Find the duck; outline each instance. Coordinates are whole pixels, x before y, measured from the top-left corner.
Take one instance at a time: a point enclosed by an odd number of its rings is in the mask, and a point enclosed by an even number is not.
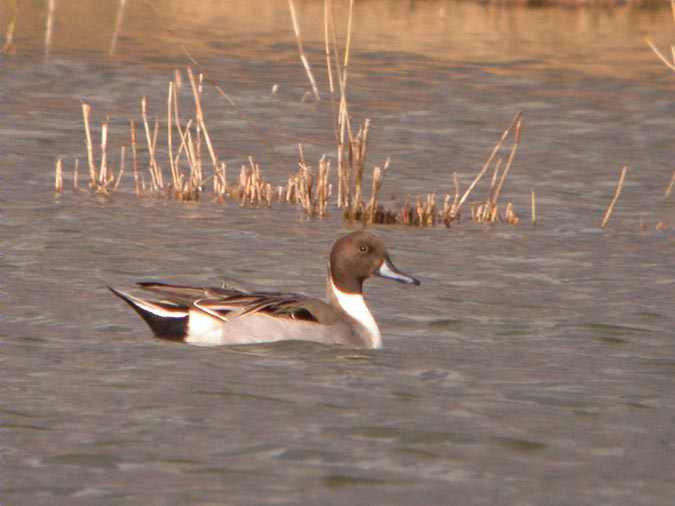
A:
[[[364,298],[363,285],[368,278],[376,276],[409,285],[421,285],[418,279],[397,269],[394,265],[381,238],[365,230],[348,233],[335,241],[329,254],[326,285],[327,301],[295,293],[251,291],[230,287],[199,287],[152,282],[138,282],[137,287],[161,297],[158,301],[139,297],[108,286],[114,294],[126,302],[149,326],[156,338],[203,346],[258,344],[292,340],[307,341],[353,348],[377,349],[382,347],[382,334]]]

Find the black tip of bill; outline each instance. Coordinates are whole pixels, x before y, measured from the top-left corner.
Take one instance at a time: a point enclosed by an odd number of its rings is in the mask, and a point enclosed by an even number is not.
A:
[[[401,283],[419,286],[421,281],[411,276],[400,271],[396,268],[387,256],[379,268],[376,272],[378,276],[396,281]]]

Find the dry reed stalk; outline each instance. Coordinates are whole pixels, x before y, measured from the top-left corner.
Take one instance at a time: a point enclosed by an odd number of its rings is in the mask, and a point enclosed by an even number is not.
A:
[[[260,169],[259,165],[255,163],[252,156],[248,156],[250,171],[250,201],[251,205],[259,205],[262,200],[263,193],[262,188],[264,185],[260,173]]]
[[[51,51],[52,40],[53,34],[54,18],[55,4],[55,0],[47,0],[47,17],[45,31],[45,56],[48,57]]]
[[[674,171],[671,177],[670,183],[669,184],[665,192],[664,197],[664,198],[668,198],[671,194],[674,186],[675,186],[675,171]]]
[[[142,189],[144,190],[144,184],[142,188],[139,177],[138,164],[137,157],[136,136],[136,132],[134,120],[130,120],[130,135],[131,139],[132,159],[133,171],[135,188],[135,192],[137,196],[142,196]]]
[[[497,206],[493,199],[494,199],[496,191],[498,177],[503,160],[500,157],[496,162],[493,171],[491,182],[486,201],[482,203],[475,208],[475,218],[480,223],[490,223],[495,221],[497,217]]]
[[[192,89],[195,105],[196,117],[200,130],[204,132],[204,138],[212,163],[214,171],[217,170],[218,164],[218,160],[215,154],[208,131],[206,127],[204,117],[201,101],[203,74],[200,74],[199,79],[199,85],[196,84],[193,73],[190,67],[188,67],[188,74]]]
[[[296,189],[296,178],[293,176],[289,176],[288,178],[285,195],[285,203],[291,203],[295,202],[297,190]]]
[[[200,180],[201,168],[199,154],[196,143],[192,138],[192,134],[190,129],[186,128],[185,136],[186,142],[186,151],[190,172],[186,182],[183,173],[179,174],[178,187],[178,192],[177,197],[181,198],[181,192],[190,192],[194,182]]]
[[[500,179],[492,200],[492,204],[496,205],[502,189],[505,180],[509,172],[520,142],[522,119],[522,114],[518,112],[515,128],[514,140],[507,162]]]
[[[108,180],[107,152],[108,123],[107,119],[101,126],[101,144],[100,142],[101,155],[99,173],[98,182],[98,186],[107,186]]]
[[[271,184],[270,183],[266,183],[264,187],[264,196],[265,202],[267,207],[270,208],[272,207],[273,193],[273,189]]]
[[[400,217],[400,222],[405,225],[413,225],[412,209],[408,200],[405,200],[403,205],[399,213]]]
[[[511,124],[503,133],[491,153],[487,160],[478,174],[462,196],[457,206],[457,211],[459,211],[473,189],[488,169],[502,145],[504,141],[509,134],[514,125],[516,125],[520,120],[522,113],[517,113]]]
[[[218,198],[224,198],[228,191],[227,174],[227,166],[225,162],[221,162],[213,179],[213,186],[214,192]]]
[[[158,128],[158,122],[155,121],[153,134],[151,135],[147,114],[147,102],[146,97],[143,97],[141,101],[141,108],[142,116],[150,160],[148,168],[151,176],[153,191],[156,192],[160,190],[164,190],[164,185],[162,173],[156,159],[155,149],[157,140]]]
[[[189,167],[193,166],[194,162],[191,156],[191,152],[188,146],[188,134],[191,128],[192,120],[188,120],[185,129],[181,130],[180,126],[176,122],[176,128],[179,134],[181,142],[179,147],[174,157],[174,161],[176,168],[176,181],[174,182],[174,186],[180,186],[183,179],[183,174],[180,168],[180,160],[182,155],[185,154],[186,161]]]
[[[177,130],[181,131],[181,123],[179,109],[179,104],[177,96],[182,87],[182,74],[177,69],[174,73],[173,99],[173,105],[174,119]]]
[[[532,225],[536,226],[537,221],[536,214],[536,197],[535,192],[533,189],[531,192],[531,219]]]
[[[63,180],[62,159],[60,158],[56,160],[55,171],[55,179],[54,188],[55,192],[59,194],[63,192]]]
[[[320,217],[325,217],[327,214],[327,209],[329,200],[332,195],[332,184],[329,183],[329,177],[331,165],[329,160],[324,161],[325,166],[325,170],[323,179],[322,184],[322,201]]]
[[[427,193],[425,201],[423,204],[423,221],[421,226],[431,226],[435,225],[437,212],[436,211],[436,196],[435,192]]]
[[[672,62],[668,60],[668,58],[662,54],[656,46],[648,39],[645,40],[651,49],[660,60],[671,70],[675,71],[675,45],[671,44],[670,49],[671,54]],[[674,23],[675,21],[675,0],[671,0],[671,11],[673,18]]]
[[[304,155],[304,151],[302,143],[298,143],[297,145],[298,151],[298,163],[301,167],[305,165],[307,165],[305,159]]]
[[[73,191],[78,193],[79,189],[79,158],[76,158],[74,167],[73,172]]]
[[[499,158],[497,161],[493,170],[493,175],[491,181],[490,188],[489,188],[487,201],[492,203],[495,194],[495,190],[497,179],[502,162],[502,158]]]
[[[328,178],[330,170],[330,162],[326,158],[324,154],[319,162],[319,170],[317,188],[317,203],[318,213],[320,217],[325,217],[327,213],[327,206],[330,195],[330,187],[328,182]]]
[[[675,54],[673,54],[673,62],[669,61],[666,56],[664,56],[656,46],[648,39],[645,40],[651,49],[662,62],[671,70],[675,71]],[[675,50],[672,45],[671,47],[671,52],[672,54]]]
[[[371,196],[368,203],[366,207],[366,223],[371,224],[375,222],[375,215],[377,207],[377,195],[382,185],[383,176],[382,175],[382,170],[377,166],[373,168],[372,177],[371,192]]]
[[[174,100],[174,82],[170,81],[169,85],[167,103],[167,138],[168,154],[171,174],[174,188],[176,188],[176,184],[178,180],[178,174],[173,151],[173,137],[172,114],[172,108]]]
[[[508,202],[503,219],[503,221],[509,224],[514,225],[518,224],[520,220],[515,211],[511,202]]]
[[[367,143],[370,120],[366,119],[356,135],[350,139],[348,163],[343,160],[342,169],[341,174],[343,178],[342,183],[342,188],[344,200],[343,205],[345,209],[344,216],[348,219],[358,219],[364,209],[364,204],[362,200],[363,190],[362,191],[363,175],[367,151]]]
[[[329,37],[329,24],[328,20],[332,7],[331,0],[324,0],[324,36],[325,48],[326,64],[329,80],[329,88],[332,98],[334,95],[334,86],[332,68],[330,52]]]
[[[115,52],[119,35],[120,32],[127,0],[119,0],[118,8],[116,18],[115,25],[112,37],[109,52],[109,56],[113,56]]]
[[[607,209],[601,224],[601,228],[605,228],[606,225],[612,213],[614,206],[620,195],[624,182],[625,177],[628,167],[624,166],[621,171],[619,181],[616,188],[615,193]]]
[[[458,205],[460,198],[460,186],[458,180],[457,173],[453,172],[454,195],[452,204],[449,204],[449,194],[446,194],[446,198],[444,199],[443,222],[448,228],[452,222],[459,219],[460,215],[458,211]]]
[[[126,147],[122,146],[120,150],[120,170],[117,179],[113,188],[113,191],[116,191],[118,188],[125,170]]]
[[[336,122],[336,127],[338,167],[338,208],[347,207],[350,205],[348,191],[351,174],[345,173],[346,169],[344,153],[345,143],[345,134],[348,134],[350,145],[353,140],[351,124],[349,117],[346,88],[347,90],[347,80],[351,43],[351,35],[353,15],[353,0],[350,0],[348,15],[348,19],[347,32],[343,64],[342,68],[340,67],[336,31],[334,23],[334,16],[330,17],[337,78],[340,91],[340,99]]]
[[[341,84],[342,88],[346,90],[348,73],[349,63],[349,58],[351,46],[351,39],[353,18],[353,14],[354,0],[350,0],[349,5],[348,13],[347,30],[347,37],[345,45],[345,50],[343,66]]]
[[[164,187],[163,174],[157,161],[156,154],[156,148],[158,139],[159,129],[159,119],[155,118],[153,129],[152,142],[152,152],[153,166],[159,186],[163,191]]]
[[[89,171],[89,187],[93,189],[96,185],[96,169],[93,154],[93,146],[89,121],[91,108],[88,104],[82,103],[83,120],[85,129],[87,151]]]
[[[305,70],[312,87],[313,93],[316,101],[320,100],[319,92],[307,58],[304,51],[302,43],[300,29],[296,14],[294,2],[293,0],[288,0],[292,21],[294,31],[300,57]]]
[[[16,8],[15,10],[14,17],[9,23],[5,35],[5,41],[1,49],[0,48],[0,53],[5,54],[10,54],[14,52],[14,42],[13,44],[16,21]]]

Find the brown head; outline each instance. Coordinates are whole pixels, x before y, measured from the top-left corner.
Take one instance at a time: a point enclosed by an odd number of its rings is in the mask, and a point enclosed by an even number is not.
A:
[[[371,276],[379,276],[407,284],[419,285],[420,283],[417,279],[398,270],[391,261],[382,240],[378,237],[366,231],[358,231],[349,234],[341,238],[334,243],[330,256],[330,270],[335,287],[345,293],[362,293],[362,286],[364,281]]]

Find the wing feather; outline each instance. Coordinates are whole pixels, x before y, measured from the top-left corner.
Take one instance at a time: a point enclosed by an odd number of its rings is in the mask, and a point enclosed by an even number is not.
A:
[[[312,311],[312,304],[306,304],[308,297],[298,294],[284,294],[277,292],[250,292],[232,288],[218,287],[196,287],[180,285],[172,285],[155,282],[142,282],[137,284],[145,290],[160,294],[166,298],[168,303],[187,304],[218,318],[226,321],[233,317],[238,318],[260,313],[275,317],[296,319],[310,321],[319,321],[319,317]]]

